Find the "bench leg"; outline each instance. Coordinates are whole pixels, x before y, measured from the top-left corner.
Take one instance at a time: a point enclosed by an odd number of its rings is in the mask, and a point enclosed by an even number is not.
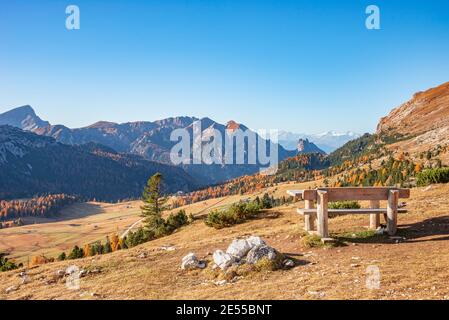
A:
[[[380,225],[380,214],[371,214],[370,217],[370,229],[377,229]],[[380,207],[380,201],[376,200],[372,200],[371,202],[370,200],[370,208],[375,209],[379,209]]]
[[[329,237],[328,226],[328,195],[327,191],[319,190],[318,189],[317,206],[317,227],[318,235],[323,238],[327,238]]]
[[[304,216],[305,222],[305,231],[309,232],[314,230],[315,229],[314,225],[315,215],[311,214],[308,214]],[[305,200],[305,209],[313,209],[314,206],[313,201],[309,200]]]
[[[396,234],[397,228],[398,203],[399,195],[399,191],[397,190],[390,190],[389,192],[387,210],[387,231],[389,235],[392,235]]]

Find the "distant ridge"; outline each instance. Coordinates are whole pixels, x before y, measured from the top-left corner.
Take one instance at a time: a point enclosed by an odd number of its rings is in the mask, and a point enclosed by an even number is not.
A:
[[[224,134],[226,128],[247,130],[247,127],[234,121],[229,121],[225,126],[207,117],[199,119],[195,117],[182,116],[178,117],[172,117],[155,121],[143,121],[123,123],[117,123],[105,121],[99,121],[91,125],[81,128],[72,129],[62,125],[52,125],[36,116],[35,111],[29,106],[14,109],[0,115],[2,123],[35,133],[39,135],[52,137],[61,143],[75,146],[93,142],[109,147],[119,152],[137,155],[149,160],[166,164],[171,164],[170,153],[172,148],[177,142],[169,140],[173,129],[187,129],[191,134],[195,120],[200,122],[204,137],[210,135],[210,129],[215,129]],[[261,165],[255,164],[230,165],[226,164],[205,165],[183,165],[184,170],[196,178],[200,183],[209,184],[219,183],[240,176],[254,173],[260,171]],[[279,145],[278,156],[280,160],[296,155],[297,151],[290,151]],[[246,151],[249,146],[245,145]]]

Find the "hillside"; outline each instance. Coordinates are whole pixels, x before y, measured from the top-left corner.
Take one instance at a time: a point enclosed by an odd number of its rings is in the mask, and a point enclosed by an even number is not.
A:
[[[163,173],[165,178],[165,190],[169,192],[186,191],[193,190],[198,186],[193,178],[180,168],[149,161],[137,156],[118,153],[109,148],[92,144],[77,146],[70,146],[56,142],[53,138],[41,136],[9,126],[0,126],[0,191],[0,198],[10,198],[31,197],[37,194],[62,193],[81,196],[88,199],[115,200],[140,197],[143,187],[150,176],[157,172]]]
[[[270,214],[237,226],[221,230],[215,230],[204,225],[203,221],[198,221],[169,236],[149,242],[134,248],[105,255],[69,261],[52,263],[27,270],[28,282],[19,286],[18,290],[5,294],[5,288],[20,284],[19,270],[0,274],[0,299],[230,299],[440,299],[449,299],[449,288],[446,280],[449,275],[449,233],[447,215],[449,208],[445,196],[449,190],[449,184],[411,190],[411,198],[407,202],[409,213],[399,217],[400,240],[385,238],[362,238],[349,236],[365,230],[370,220],[362,216],[338,217],[330,220],[331,234],[344,238],[348,245],[334,248],[307,248],[301,242],[303,222],[295,212],[295,206],[280,207],[269,211],[279,215]],[[233,239],[249,235],[259,235],[275,248],[297,259],[297,265],[293,269],[270,272],[264,271],[250,274],[233,282],[218,285],[208,270],[182,271],[180,265],[182,257],[192,251],[205,260],[211,261],[210,253],[217,249],[225,249]],[[81,278],[80,290],[67,290],[64,280],[57,280],[56,271],[67,268],[71,264],[86,270],[100,270]],[[381,285],[379,289],[366,288],[367,266],[377,265],[381,273]],[[309,184],[293,185],[278,186],[275,192],[280,194],[288,188],[308,188]],[[175,247],[173,251],[163,250],[168,245]]]
[[[391,111],[390,114],[380,120],[377,129],[377,134],[399,134],[407,136],[420,135],[433,130],[449,128],[449,81],[437,87],[429,89],[423,92],[419,92],[413,95],[412,99]]]
[[[449,165],[449,153],[445,152],[441,153],[441,150],[449,147],[449,82],[422,92],[417,93],[407,102],[391,111],[389,115],[381,119],[377,128],[377,135],[385,137],[389,137],[390,144],[389,149],[396,153],[406,152],[417,159],[421,154],[429,151],[438,155],[445,165]]]

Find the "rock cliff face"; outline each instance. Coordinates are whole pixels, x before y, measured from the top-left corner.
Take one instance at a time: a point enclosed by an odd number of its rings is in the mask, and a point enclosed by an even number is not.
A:
[[[377,128],[377,133],[382,134],[395,133],[403,135],[412,136],[420,135],[430,131],[443,129],[449,127],[449,82],[423,92],[416,93],[411,100],[392,110],[389,115],[381,119]]]
[[[417,156],[424,152],[433,151],[439,153],[439,158],[445,165],[449,165],[449,152],[440,152],[449,149],[449,81],[437,87],[421,92],[416,93],[411,100],[392,110],[389,115],[381,119],[377,128],[377,134],[383,137],[391,137],[385,141],[393,141],[390,147],[391,150],[398,152],[406,152],[412,155]]]
[[[313,143],[311,142],[307,139],[299,139],[297,145],[297,149],[298,153],[302,154],[305,153],[316,153],[325,154],[325,152],[319,148]]]

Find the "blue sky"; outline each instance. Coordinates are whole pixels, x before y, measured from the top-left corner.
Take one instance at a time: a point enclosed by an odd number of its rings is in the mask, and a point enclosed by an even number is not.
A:
[[[189,1],[163,0],[159,1],[101,0],[44,1],[13,0],[0,2],[0,112],[25,104],[31,104],[40,116],[54,124],[63,124],[73,127],[85,126],[99,120],[122,122],[141,120],[151,120],[180,115],[208,116],[220,122],[233,119],[255,129],[268,128],[313,133],[334,129],[362,132],[373,131],[380,117],[410,98],[413,93],[449,81],[449,0],[412,1],[398,0],[378,1],[336,0],[322,1],[253,0]],[[81,30],[69,31],[65,28],[65,7],[71,4],[79,5],[81,13]],[[365,25],[365,8],[372,3],[380,7],[381,13],[381,30],[366,30]]]

